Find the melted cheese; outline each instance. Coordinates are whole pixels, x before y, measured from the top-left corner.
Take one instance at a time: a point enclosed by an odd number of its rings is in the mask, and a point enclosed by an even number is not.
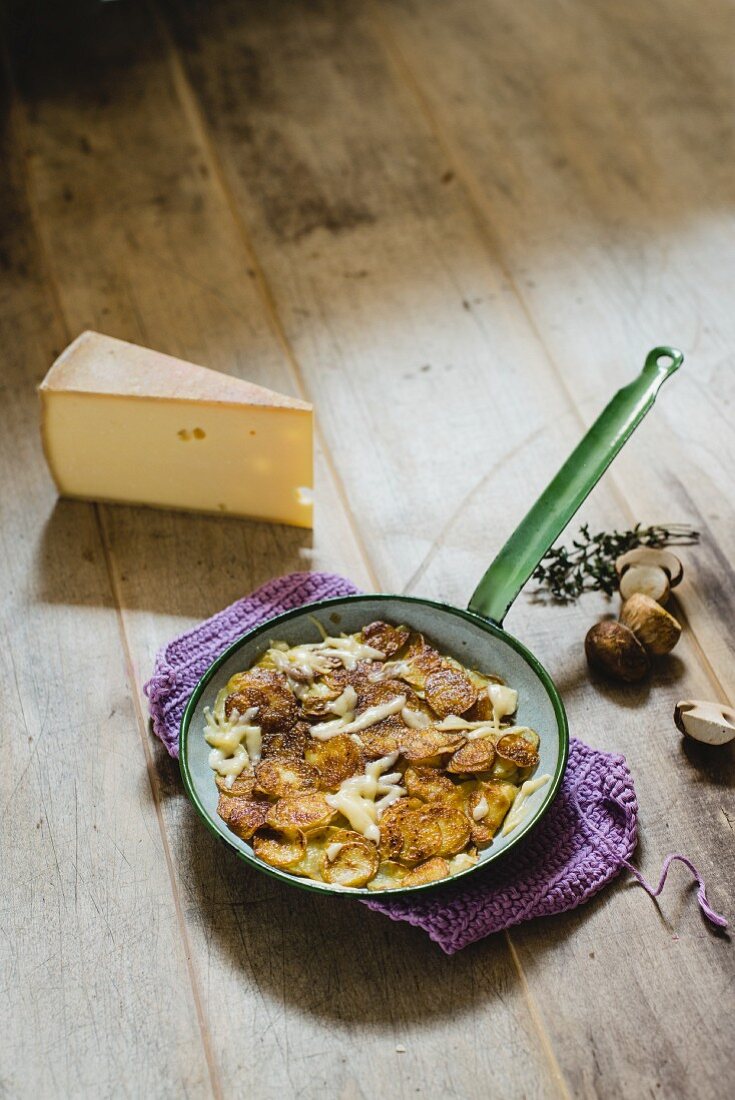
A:
[[[514,713],[517,707],[518,694],[516,690],[500,684],[493,683],[489,683],[487,690],[493,709],[494,722],[497,729],[502,718]]]
[[[410,728],[415,729],[421,729],[429,727],[432,723],[430,717],[422,711],[415,710],[406,706],[401,711],[401,716],[406,725]]]
[[[520,788],[516,796],[509,812],[504,822],[501,835],[505,836],[518,826],[525,817],[528,811],[527,801],[530,796],[545,785],[552,778],[547,773],[538,777],[525,781]]]
[[[334,861],[339,853],[344,848],[344,843],[340,842],[334,842],[326,847],[325,851],[326,859],[330,862]]]
[[[246,767],[256,765],[260,760],[262,748],[262,736],[260,727],[251,722],[257,713],[257,707],[249,708],[242,716],[234,709],[229,720],[225,715],[223,706],[228,691],[224,689],[218,694],[213,711],[208,708],[204,709],[205,723],[204,738],[212,748],[208,758],[209,766],[220,775],[225,777],[225,786],[232,787],[235,778],[241,774]]]
[[[377,844],[381,838],[378,822],[382,813],[387,806],[407,793],[401,785],[402,776],[400,772],[389,773],[388,769],[394,765],[398,757],[398,753],[394,752],[367,765],[364,774],[348,778],[341,785],[337,792],[326,796],[327,803],[346,817],[353,829]]]
[[[400,695],[389,701],[366,709],[363,713],[356,717],[350,712],[335,720],[314,725],[311,729],[311,736],[319,740],[326,741],[341,733],[356,734],[387,717],[401,711],[406,702],[406,695]]]
[[[473,821],[479,821],[487,815],[489,807],[486,797],[483,795],[478,802],[472,812]]]

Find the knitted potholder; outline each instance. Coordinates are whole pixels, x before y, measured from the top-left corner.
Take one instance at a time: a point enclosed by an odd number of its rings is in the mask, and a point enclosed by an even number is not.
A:
[[[598,751],[572,738],[567,769],[558,796],[536,828],[514,847],[512,855],[466,878],[428,892],[396,897],[381,896],[364,902],[369,908],[420,927],[449,954],[487,935],[529,919],[571,909],[591,898],[625,866],[653,897],[661,892],[669,865],[674,858],[686,863],[699,882],[698,900],[707,918],[723,927],[727,923],[708,906],[702,880],[687,858],[675,854],[667,859],[658,888],[652,888],[629,862],[637,842],[637,803],[631,777],[623,756]],[[206,669],[228,646],[253,627],[285,611],[322,599],[355,594],[359,590],[347,579],[326,573],[294,573],[271,581],[166,645],[157,655],[152,679],[145,685],[154,730],[172,756],[178,757],[179,725],[189,697]]]

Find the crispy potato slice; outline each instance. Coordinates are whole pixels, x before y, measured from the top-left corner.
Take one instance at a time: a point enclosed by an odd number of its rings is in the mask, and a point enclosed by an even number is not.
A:
[[[249,841],[257,829],[264,825],[270,808],[270,802],[266,799],[239,797],[232,797],[221,794],[218,802],[217,813],[235,834],[245,841]]]
[[[275,798],[279,798],[295,792],[308,790],[316,787],[319,776],[318,771],[307,762],[286,757],[263,760],[256,768],[256,789]]]
[[[515,783],[518,775],[518,767],[513,763],[496,756],[495,762],[490,772],[490,778],[503,780]]]
[[[372,760],[380,758],[398,750],[400,737],[406,728],[397,716],[391,716],[362,731],[358,734],[365,758]]]
[[[331,684],[325,679],[319,679],[314,681],[300,698],[301,707],[304,714],[316,718],[323,718],[327,712],[328,705],[340,696],[343,690],[336,684]]]
[[[235,777],[230,787],[226,782],[227,777],[216,774],[215,779],[218,790],[223,795],[230,798],[239,797],[247,798],[252,795],[255,782],[254,772],[252,768],[248,771],[243,771],[240,775]]]
[[[463,849],[470,840],[471,834],[470,822],[466,815],[459,809],[443,803],[435,803],[424,808],[424,816],[438,825],[441,835],[441,844],[438,851],[439,856],[449,856],[454,855]]]
[[[493,707],[486,687],[479,690],[478,696],[474,704],[466,712],[465,717],[470,721],[485,721],[492,722],[494,717]]]
[[[434,671],[442,667],[443,661],[439,653],[434,649],[424,643],[421,638],[422,645],[409,646],[409,656],[407,655],[406,665],[400,673],[400,678],[408,683],[418,691],[423,692],[429,675]]]
[[[346,779],[363,769],[363,757],[359,747],[347,734],[339,734],[326,741],[312,741],[307,747],[305,754],[306,761],[318,772],[317,786],[325,790],[334,790]]]
[[[422,804],[420,808],[403,813],[391,826],[391,830],[398,839],[393,841],[391,848],[399,847],[397,851],[392,850],[391,854],[401,862],[409,864],[419,863],[439,853],[442,845],[442,832],[436,821],[431,818],[427,812],[429,808]]]
[[[448,877],[450,873],[450,865],[444,858],[437,856],[419,864],[407,873],[401,881],[400,886],[405,887],[423,885]]]
[[[363,839],[345,842],[331,858],[329,848],[324,852],[321,871],[324,881],[348,887],[361,887],[367,884],[377,872],[379,859],[376,847]]]
[[[274,829],[299,829],[304,831],[322,827],[330,823],[337,816],[337,811],[328,805],[322,792],[316,791],[305,791],[284,796],[271,806],[265,822]]]
[[[468,797],[468,806],[473,842],[478,845],[486,845],[492,840],[507,814],[518,790],[513,784],[496,780],[491,780],[480,784],[478,789]],[[483,816],[475,821],[474,813],[483,801],[487,808]]]
[[[358,694],[357,714],[368,708],[389,702],[401,695],[406,696],[406,705],[411,706],[415,709],[419,709],[419,700],[412,688],[398,679],[390,679],[381,681],[364,683],[359,689]]]
[[[304,857],[306,845],[304,835],[296,830],[287,833],[274,829],[261,829],[253,838],[253,850],[256,856],[268,864],[281,869],[293,871]]]
[[[225,714],[229,718],[235,709],[242,715],[251,707],[257,707],[257,714],[254,720],[264,731],[274,731],[287,729],[294,725],[298,717],[297,701],[283,673],[273,670],[256,667],[248,671],[232,677],[228,685],[231,692],[225,701]]]
[[[495,747],[490,737],[482,737],[468,742],[454,753],[447,764],[447,771],[453,774],[474,774],[490,770],[495,760]]]
[[[404,775],[404,785],[409,795],[430,803],[451,797],[454,793],[456,787],[449,778],[434,768],[427,767],[409,766]]]
[[[395,626],[382,621],[375,621],[362,629],[362,639],[367,644],[384,654],[386,658],[392,657],[409,641],[410,631],[405,625]]]
[[[303,759],[305,749],[310,737],[310,728],[307,722],[299,721],[294,725],[287,729],[262,733],[262,759],[284,758]]]
[[[440,667],[430,672],[426,679],[424,690],[426,700],[435,712],[442,718],[450,714],[461,715],[477,701],[478,689],[463,670],[444,662]]]
[[[521,768],[535,767],[539,762],[539,754],[534,744],[521,733],[510,733],[501,737],[497,742],[496,749],[498,756],[502,759],[512,763]]]
[[[380,891],[393,889],[399,887],[408,872],[404,866],[398,863],[384,859],[380,864],[377,872],[375,876],[368,884],[368,889],[372,891]]]
[[[406,727],[401,731],[398,741],[400,752],[408,763],[423,764],[438,758],[452,753],[465,742],[465,735],[459,731],[439,730],[434,727],[428,727],[420,729],[413,729]]]
[[[380,850],[384,858],[393,858],[400,853],[403,842],[399,827],[400,820],[405,814],[415,810],[421,809],[424,804],[418,798],[404,797],[387,806],[379,819],[380,839]]]

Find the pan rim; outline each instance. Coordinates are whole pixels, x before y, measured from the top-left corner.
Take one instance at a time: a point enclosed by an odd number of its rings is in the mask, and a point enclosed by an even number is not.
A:
[[[496,624],[469,610],[426,598],[389,593],[360,593],[351,595],[332,597],[293,608],[259,624],[236,639],[208,667],[195,686],[184,710],[179,729],[179,767],[186,794],[211,833],[245,862],[259,871],[297,888],[328,895],[377,899],[386,897],[390,898],[439,889],[458,882],[465,877],[502,859],[541,821],[556,798],[567,766],[569,753],[569,731],[567,715],[561,696],[550,674],[526,645]],[[559,755],[554,772],[543,800],[532,814],[517,829],[503,849],[451,877],[425,884],[377,892],[365,888],[347,888],[298,877],[260,861],[253,853],[243,849],[219,829],[200,799],[188,762],[188,735],[192,718],[200,698],[212,678],[223,664],[247,642],[259,634],[293,618],[332,606],[377,600],[396,600],[418,604],[461,618],[478,626],[515,650],[527,663],[544,686],[554,711],[559,737]]]

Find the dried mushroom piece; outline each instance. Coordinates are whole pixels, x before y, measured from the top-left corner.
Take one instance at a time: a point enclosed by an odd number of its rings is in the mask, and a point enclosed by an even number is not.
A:
[[[423,885],[448,877],[450,873],[450,865],[443,857],[434,857],[416,866],[405,875],[401,881],[401,887],[407,887]]]
[[[308,763],[290,758],[276,758],[263,761],[255,769],[256,789],[275,798],[279,798],[295,792],[303,791],[315,788],[319,775],[318,771]]]
[[[338,812],[328,805],[322,792],[308,791],[298,794],[290,794],[280,798],[276,803],[270,806],[266,821],[269,826],[275,829],[296,829],[307,830],[319,828],[332,822]]]
[[[339,734],[326,741],[312,741],[306,749],[305,758],[318,774],[317,785],[324,790],[334,790],[345,780],[363,769],[363,756],[357,743],[346,734]]]
[[[284,730],[294,725],[298,717],[298,708],[296,699],[284,674],[277,671],[257,667],[232,677],[228,685],[230,692],[225,701],[225,715],[229,719],[235,710],[241,715],[251,708],[258,708],[254,719],[264,732]]]
[[[478,700],[478,689],[465,672],[445,662],[442,666],[430,672],[426,679],[424,693],[426,700],[435,712],[442,718],[451,714],[462,715]]]
[[[263,799],[240,797],[231,797],[221,794],[218,803],[217,813],[220,817],[237,836],[246,841],[250,840],[257,829],[261,828],[265,823],[270,807],[269,800]]]
[[[393,626],[382,621],[375,621],[362,629],[362,640],[373,648],[384,654],[386,658],[391,658],[403,648],[409,640],[410,632],[406,626]]]
[[[469,741],[454,753],[447,764],[447,771],[453,774],[472,774],[485,772],[490,770],[494,764],[496,753],[495,746],[489,736]]]
[[[285,870],[294,870],[302,860],[306,847],[304,835],[297,831],[284,832],[274,829],[261,829],[253,838],[253,850],[256,856],[268,864],[277,868]]]
[[[537,766],[539,762],[539,754],[537,750],[538,738],[532,730],[525,733],[508,733],[499,739],[496,746],[497,755],[502,759],[522,768],[531,768]]]
[[[324,853],[321,868],[322,877],[325,882],[350,887],[363,887],[374,877],[378,869],[379,861],[377,849],[367,841],[361,839],[342,842],[337,842],[326,849]]]

